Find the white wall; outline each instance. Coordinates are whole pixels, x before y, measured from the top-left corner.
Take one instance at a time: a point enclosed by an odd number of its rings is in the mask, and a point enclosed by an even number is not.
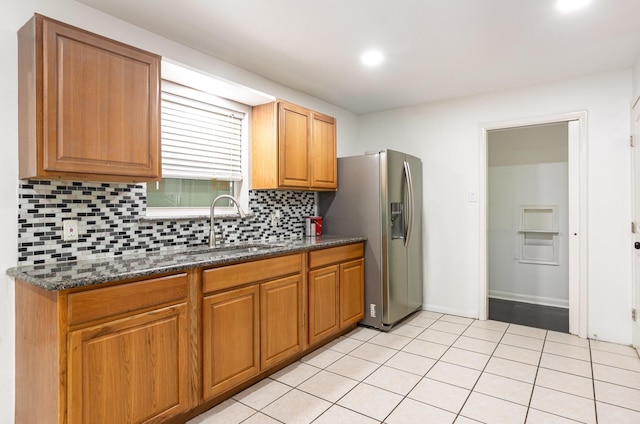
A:
[[[510,300],[528,302],[568,308],[569,303],[568,243],[568,164],[564,163],[547,163],[506,166],[490,166],[488,174],[489,209],[488,218],[488,282],[489,296]],[[522,234],[518,232],[520,225],[519,207],[526,205],[557,206],[558,224],[557,246],[560,251],[558,265],[520,263],[521,253]]]
[[[280,85],[216,59],[133,26],[71,0],[6,0],[0,3],[0,49],[3,53],[3,65],[0,69],[0,127],[2,131],[2,165],[0,169],[0,229],[0,271],[2,276],[7,268],[16,265],[17,257],[17,61],[17,41],[16,34],[19,28],[36,12],[159,54],[189,66],[216,75],[335,117],[338,123],[338,154],[348,151],[347,146],[355,139],[357,130],[357,116],[340,108]],[[14,283],[7,277],[3,277],[0,292],[0,358],[2,362],[0,369],[0,423],[13,423],[14,405]]]
[[[640,99],[640,57],[633,68],[633,101],[634,103]]]
[[[424,261],[425,307],[477,318],[479,307],[479,204],[468,202],[468,190],[478,188],[481,174],[479,167],[479,134],[481,126],[505,121],[527,119],[578,111],[588,111],[588,214],[588,335],[608,341],[631,344],[630,297],[631,292],[630,215],[630,105],[632,93],[632,70],[626,69],[561,82],[448,101],[426,104],[361,116],[357,151],[392,147],[421,157],[424,164]]]

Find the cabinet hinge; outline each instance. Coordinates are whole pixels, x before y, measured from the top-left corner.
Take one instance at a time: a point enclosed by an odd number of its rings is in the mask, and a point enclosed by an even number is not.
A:
[[[637,229],[636,223],[634,222],[632,222],[631,225],[631,231],[634,235],[636,233]]]
[[[633,309],[632,310],[632,320],[635,321],[637,320],[637,312],[635,308]]]
[[[635,147],[635,139],[633,135],[631,135],[630,138],[630,145],[631,147]]]

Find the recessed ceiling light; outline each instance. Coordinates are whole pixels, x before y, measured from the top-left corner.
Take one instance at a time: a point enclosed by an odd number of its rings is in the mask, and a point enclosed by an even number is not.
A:
[[[378,65],[383,62],[384,58],[381,52],[376,50],[372,50],[365,52],[361,57],[361,59],[362,63],[366,66],[374,66]]]
[[[556,6],[558,10],[565,12],[577,10],[582,8],[588,5],[592,0],[558,0]]]

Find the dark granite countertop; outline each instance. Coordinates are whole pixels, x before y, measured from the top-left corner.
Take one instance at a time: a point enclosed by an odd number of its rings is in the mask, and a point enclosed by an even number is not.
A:
[[[15,267],[7,269],[7,274],[15,278],[51,291],[55,291],[158,274],[256,259],[285,254],[326,248],[364,241],[364,237],[357,237],[322,235],[324,236],[298,239],[220,246],[216,253],[205,246],[126,255],[121,257],[78,261],[60,264],[58,263]]]

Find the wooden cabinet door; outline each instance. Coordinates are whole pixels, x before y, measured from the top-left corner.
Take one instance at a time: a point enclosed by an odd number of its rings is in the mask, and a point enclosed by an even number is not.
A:
[[[309,157],[310,162],[311,188],[326,189],[337,189],[337,162],[336,139],[336,131],[335,118],[313,112],[312,119],[312,130]]]
[[[252,377],[260,371],[259,306],[259,285],[252,286],[233,290],[205,297],[202,304],[203,312],[203,396],[205,400],[211,398]]]
[[[364,259],[357,260],[340,264],[340,328],[356,323],[361,320],[364,316]]]
[[[43,77],[35,95],[41,105],[41,115],[25,117],[30,120],[42,119],[41,129],[30,135],[39,138],[37,149],[38,175],[60,177],[72,174],[81,174],[88,179],[106,179],[110,176],[121,177],[114,180],[158,180],[160,173],[160,155],[159,95],[160,57],[138,49],[44,17],[36,15],[36,24],[42,27],[41,52],[35,55],[42,60]],[[22,175],[32,166],[22,163],[36,158],[24,158],[21,150],[21,177],[31,177],[35,175]]]
[[[71,332],[69,336],[68,381],[68,420],[70,424],[93,423],[150,423],[161,422],[172,416],[188,409],[188,345],[189,335],[186,303],[171,306]]]
[[[312,344],[338,331],[340,327],[339,318],[339,270],[339,266],[331,266],[310,271],[308,281],[308,295],[309,299],[308,308],[308,343]]]
[[[279,103],[278,118],[278,155],[279,159],[278,174],[279,175],[278,182],[280,187],[296,187],[308,189],[310,185],[309,164],[309,145],[311,112],[307,109],[283,102]]]
[[[303,344],[302,299],[302,280],[299,274],[260,284],[260,315],[261,337],[261,368],[265,369],[301,351]]]

